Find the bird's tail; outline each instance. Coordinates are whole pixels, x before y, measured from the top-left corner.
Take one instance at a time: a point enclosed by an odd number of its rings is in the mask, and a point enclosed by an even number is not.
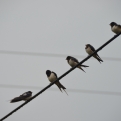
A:
[[[94,54],[94,58],[96,58],[100,63],[103,62],[103,61],[97,53],[95,56]]]
[[[66,88],[59,82],[56,83],[56,84],[62,93],[62,89],[61,91],[62,88],[68,96],[68,94],[65,90]]]
[[[84,65],[80,65],[83,67],[88,67],[90,66]]]
[[[18,102],[18,101],[22,101],[24,99],[20,97],[17,97],[13,99],[9,102],[11,103]]]
[[[86,73],[81,67],[82,66],[79,66],[77,67]]]

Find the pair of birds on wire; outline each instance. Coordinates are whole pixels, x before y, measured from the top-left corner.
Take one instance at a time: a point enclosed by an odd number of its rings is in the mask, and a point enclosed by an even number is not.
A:
[[[27,91],[29,92],[26,92],[19,96],[14,98],[10,101],[12,103],[20,101],[23,101],[21,100],[25,101],[29,100],[32,96],[32,92],[31,91]],[[46,74],[47,76],[49,81],[52,83],[54,81],[58,79],[56,78],[58,78],[56,73],[52,71],[48,70],[47,69]],[[116,24],[118,23],[112,22],[109,24],[111,26],[111,30],[116,34],[119,34],[121,31],[121,25]],[[66,61],[67,59],[68,64],[72,67],[76,66],[78,63],[79,65],[79,61],[75,58],[71,56],[67,56]],[[95,50],[95,49],[92,45],[88,44],[87,43],[85,49],[88,54],[91,55]],[[66,88],[58,81],[54,83],[57,85],[61,92],[63,91],[60,89],[63,89],[66,93],[68,95],[66,91],[65,90]],[[103,62],[103,61],[97,53],[96,53],[92,56],[100,62],[100,63]],[[86,65],[80,65],[76,68],[78,68],[85,72],[82,67],[90,67]]]

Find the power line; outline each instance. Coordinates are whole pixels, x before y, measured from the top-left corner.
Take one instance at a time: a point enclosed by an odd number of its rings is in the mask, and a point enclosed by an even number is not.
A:
[[[63,78],[64,77],[72,71],[77,67],[86,61],[96,53],[102,49],[106,46],[121,34],[121,33],[120,33],[116,35],[109,40],[97,49],[95,52],[88,56],[84,59],[78,64],[74,67],[69,70],[60,76],[58,79],[51,83],[36,94],[31,98],[22,104],[12,111],[5,116],[1,119],[0,120],[1,121],[2,121],[11,115],[25,105],[38,96],[50,87],[56,82]]]
[[[28,52],[16,51],[4,50],[0,50],[0,54],[4,54],[15,55],[20,55],[33,56],[38,56],[51,57],[64,57],[64,58],[69,54],[58,54],[50,53],[46,53],[32,52]],[[112,61],[121,61],[121,58],[105,57],[101,57],[105,60]],[[70,55],[78,58],[83,58],[86,56],[78,55]]]
[[[121,96],[121,92],[117,92],[105,91],[94,90],[80,89],[68,89],[68,92],[81,93],[93,94],[97,94],[100,95],[98,94],[105,95],[110,95],[117,96]],[[44,87],[36,86],[30,86],[16,85],[12,85],[0,84],[0,87],[3,88],[11,88],[24,89],[34,89],[38,90],[43,88]],[[55,88],[50,88],[51,91],[56,91],[59,89]]]

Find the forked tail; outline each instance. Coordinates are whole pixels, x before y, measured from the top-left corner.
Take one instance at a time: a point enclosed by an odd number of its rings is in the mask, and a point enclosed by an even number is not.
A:
[[[82,66],[79,66],[77,67],[86,73],[81,67]]]
[[[102,62],[104,61],[98,56],[100,55],[98,55],[93,56],[101,63]]]
[[[69,94],[65,91],[66,88],[59,82],[57,83],[56,84],[62,93],[61,87],[63,89],[67,95]]]

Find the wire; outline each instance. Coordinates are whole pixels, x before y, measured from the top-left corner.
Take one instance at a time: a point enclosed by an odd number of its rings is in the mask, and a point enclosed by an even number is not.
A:
[[[58,79],[51,83],[36,94],[31,98],[22,104],[12,111],[2,118],[1,117],[0,121],[2,121],[11,115],[25,105],[31,101],[42,93],[50,87],[56,82],[63,78],[64,77],[72,71],[77,67],[86,61],[96,53],[102,49],[116,38],[121,34],[121,31],[120,33],[116,35],[109,40],[101,46],[96,50],[95,49],[95,53],[94,51],[91,55],[88,56],[84,59],[78,64],[74,67],[69,70],[60,76]]]
[[[50,53],[46,53],[32,52],[27,52],[15,51],[11,51],[7,50],[9,51],[5,50],[0,50],[0,54],[4,54],[17,55],[21,55],[34,56],[39,56],[52,57],[65,57],[69,54],[58,54]],[[121,61],[121,58],[117,58],[107,57],[101,57],[105,60],[112,61]],[[83,58],[86,56],[78,55],[70,55],[78,58]],[[92,57],[92,59],[93,59],[93,58]]]
[[[94,94],[108,95],[121,96],[121,92],[117,92],[105,91],[94,90],[80,89],[68,89],[69,92],[80,93]],[[44,87],[34,86],[30,86],[16,85],[12,85],[0,84],[0,87],[3,88],[11,88],[24,89],[37,89],[35,90],[39,89],[38,90],[43,88]],[[50,88],[51,91],[56,91],[59,89],[57,88]]]

